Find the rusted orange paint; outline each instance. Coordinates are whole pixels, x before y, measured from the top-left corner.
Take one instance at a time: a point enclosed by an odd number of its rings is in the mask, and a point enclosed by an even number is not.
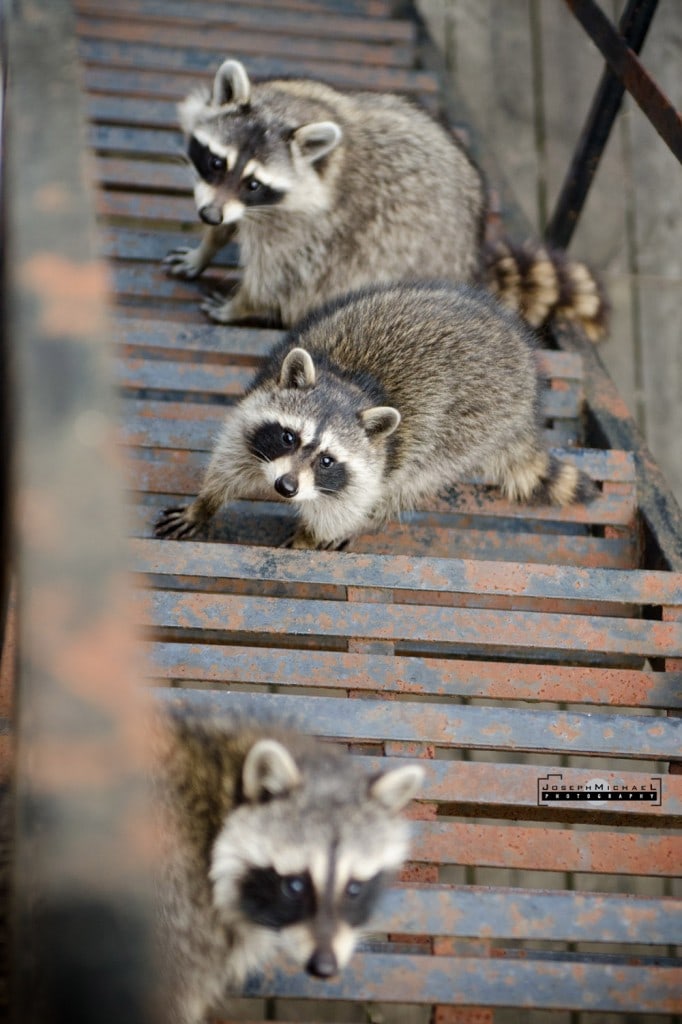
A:
[[[496,825],[479,825],[473,822],[440,822],[436,817],[433,828],[427,823],[414,826],[411,853],[414,860],[444,864],[564,872],[587,872],[597,874],[612,874],[616,863],[620,874],[675,877],[682,862],[682,836],[649,834],[626,831],[625,821],[621,823],[617,831],[580,830],[553,829],[548,843],[547,833],[541,829],[510,824]]]
[[[489,1009],[470,1007],[464,1007],[458,1008],[439,1005],[434,1008],[434,1012],[432,1018],[432,1024],[494,1024],[494,1018],[493,1011]]]
[[[80,335],[85,340],[102,329],[102,311],[107,295],[107,277],[104,264],[100,262],[76,263],[58,254],[45,252],[27,259],[19,270],[19,279],[23,287],[35,295],[36,304],[39,311],[39,325],[46,338]]]

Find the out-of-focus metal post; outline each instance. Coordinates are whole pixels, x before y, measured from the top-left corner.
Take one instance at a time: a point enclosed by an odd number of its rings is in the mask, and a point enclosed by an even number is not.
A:
[[[151,901],[154,843],[146,784],[147,711],[136,683],[130,588],[126,577],[122,477],[115,450],[113,376],[107,345],[107,283],[103,265],[93,257],[93,207],[84,160],[84,124],[71,6],[68,0],[23,0],[8,11],[9,75],[7,95],[5,324],[9,348],[16,445],[12,553],[18,579],[19,623],[12,891],[11,940],[13,1019],[24,1024],[49,1021],[141,1024],[156,1020]]]

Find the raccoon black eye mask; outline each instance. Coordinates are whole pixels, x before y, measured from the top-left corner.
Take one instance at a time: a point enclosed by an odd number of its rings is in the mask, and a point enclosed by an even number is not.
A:
[[[510,500],[563,505],[592,499],[598,492],[591,480],[570,463],[560,461],[546,449],[540,430],[540,391],[533,337],[517,316],[503,310],[486,293],[463,286],[416,284],[379,287],[350,295],[314,313],[275,346],[243,398],[226,419],[216,443],[200,493],[189,506],[165,509],[155,527],[156,537],[191,538],[224,503],[243,498],[286,499],[298,516],[299,528],[291,543],[296,547],[343,548],[355,536],[421,504],[470,474],[483,472]]]

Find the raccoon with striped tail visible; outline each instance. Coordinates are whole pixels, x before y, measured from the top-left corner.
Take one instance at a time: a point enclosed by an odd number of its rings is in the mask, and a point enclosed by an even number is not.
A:
[[[303,547],[342,548],[356,535],[414,508],[472,472],[482,471],[511,500],[562,504],[591,499],[598,489],[582,471],[550,454],[541,436],[540,391],[533,334],[517,316],[504,310],[486,293],[463,285],[405,284],[380,287],[352,294],[313,313],[276,345],[248,390],[228,416],[220,432],[198,497],[189,506],[165,509],[155,527],[156,536],[179,539],[193,536],[224,503],[244,498],[286,500],[298,514],[300,527],[293,543]]]
[[[203,718],[169,712],[158,731],[156,792],[163,842],[159,888],[160,938],[168,1024],[203,1024],[210,1010],[217,1011],[227,991],[237,995],[248,973],[261,969],[282,953],[312,975],[324,979],[334,976],[347,964],[388,878],[401,867],[408,851],[408,822],[399,814],[416,792],[424,773],[419,765],[407,764],[368,775],[352,755],[282,726],[249,715]]]
[[[486,192],[480,171],[455,137],[415,104],[398,95],[338,90],[314,80],[274,79],[253,84],[240,61],[226,60],[217,71],[212,90],[194,91],[179,107],[180,122],[188,142],[188,155],[195,178],[194,195],[199,216],[206,226],[198,248],[175,248],[164,260],[167,272],[180,277],[197,278],[230,239],[238,241],[243,278],[233,297],[214,293],[201,306],[214,321],[228,323],[256,317],[289,327],[316,306],[352,290],[377,283],[419,279],[442,279],[484,285],[538,328],[557,313],[576,321],[595,340],[605,332],[606,303],[593,274],[583,265],[541,248],[482,247],[487,214]]]

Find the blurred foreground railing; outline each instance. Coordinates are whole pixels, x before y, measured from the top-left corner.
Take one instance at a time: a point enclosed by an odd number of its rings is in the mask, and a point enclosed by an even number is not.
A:
[[[113,442],[112,381],[107,350],[107,286],[103,264],[93,258],[91,196],[85,184],[80,96],[69,0],[25,0],[5,14],[10,56],[6,135],[2,251],[9,253],[2,285],[5,333],[16,411],[11,563],[18,582],[19,628],[16,691],[10,946],[12,960],[11,1001],[14,1021],[142,1022],[151,1020],[149,868],[154,848],[145,799],[143,746],[145,710],[135,688],[133,637],[124,564],[122,490]],[[3,512],[7,508],[7,448],[2,449]],[[4,379],[2,409],[7,416],[7,383]]]

